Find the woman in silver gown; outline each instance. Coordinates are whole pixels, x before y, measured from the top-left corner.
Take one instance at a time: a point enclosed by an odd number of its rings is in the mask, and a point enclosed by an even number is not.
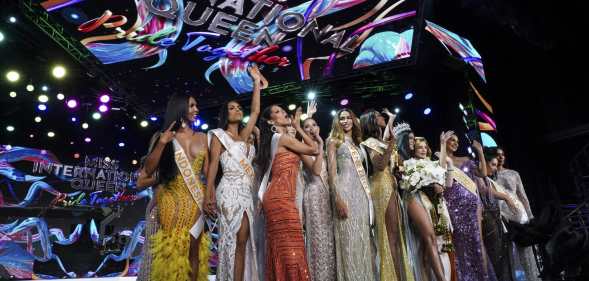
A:
[[[375,257],[372,246],[371,231],[372,206],[366,173],[362,163],[366,158],[359,146],[362,140],[360,124],[358,120],[350,109],[340,109],[333,121],[329,139],[327,142],[328,162],[329,184],[335,194],[335,208],[337,215],[334,224],[336,247],[337,267],[337,281],[375,281],[374,265]]]

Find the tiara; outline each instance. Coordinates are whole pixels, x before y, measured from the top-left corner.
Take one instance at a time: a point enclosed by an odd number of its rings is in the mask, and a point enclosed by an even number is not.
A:
[[[396,139],[397,138],[402,134],[402,133],[411,131],[411,128],[409,124],[405,122],[397,124],[398,125],[393,128],[393,133]]]

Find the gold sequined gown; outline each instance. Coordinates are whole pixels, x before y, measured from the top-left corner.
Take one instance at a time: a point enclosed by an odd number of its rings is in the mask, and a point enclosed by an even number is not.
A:
[[[183,176],[179,172],[176,178],[160,188],[156,195],[158,209],[159,229],[151,241],[153,258],[151,272],[151,280],[164,281],[177,281],[190,280],[191,267],[189,257],[191,235],[189,230],[196,222],[201,212],[184,182]],[[199,268],[198,281],[206,281],[208,273],[209,246],[210,242],[208,235],[203,234],[200,240],[199,249]],[[206,152],[200,152],[193,161],[192,168],[196,175],[200,174],[204,161]],[[198,186],[203,193],[205,188],[197,176]]]

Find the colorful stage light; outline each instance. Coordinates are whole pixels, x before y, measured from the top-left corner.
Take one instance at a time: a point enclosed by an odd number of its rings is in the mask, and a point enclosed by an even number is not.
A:
[[[49,101],[49,97],[46,95],[43,94],[38,96],[38,101],[42,103],[45,103]]]
[[[47,134],[48,137],[53,138],[55,135],[55,133],[51,131],[50,130]]]
[[[35,87],[31,84],[29,84],[26,86],[26,90],[30,92],[34,91]]]
[[[110,96],[106,94],[102,94],[104,95],[101,95],[99,99],[100,101],[100,102],[104,103],[108,103],[110,100]]]
[[[89,126],[88,123],[84,122],[83,124],[82,122],[82,128],[84,129],[88,129]]]
[[[69,99],[66,104],[67,104],[68,107],[72,109],[77,107],[78,105],[78,104],[77,100],[73,99]]]
[[[91,138],[89,137],[87,137],[83,140],[87,143],[90,143],[91,142]]]
[[[40,123],[42,120],[43,119],[39,116],[36,116],[34,119],[34,120],[36,123]]]
[[[75,13],[71,13],[70,15],[70,19],[71,18],[75,20],[77,20],[81,17],[79,15]]]
[[[79,153],[75,153],[74,156],[75,160],[76,159],[80,158],[80,154]]]
[[[103,113],[108,111],[109,107],[103,104],[98,107],[99,111]]]
[[[294,104],[289,104],[288,107],[289,111],[290,109],[291,111],[296,109],[296,105]]]
[[[17,20],[16,17],[12,16],[9,17],[9,22],[12,23],[16,23]]]
[[[398,107],[394,109],[394,113],[397,114],[401,113],[400,112],[400,107],[399,109]]]
[[[459,103],[459,109],[462,111],[466,110],[465,109],[463,105],[461,104],[463,103]]]
[[[431,112],[431,107],[430,109],[429,107],[425,109],[423,113],[425,114],[423,115],[429,115]]]
[[[41,91],[45,91],[45,92],[49,90],[48,86],[44,85],[43,85],[41,89],[43,90]]]
[[[348,99],[343,99],[340,101],[340,105],[344,106],[348,105],[349,101]]]
[[[58,100],[64,100],[65,99],[65,95],[61,93],[58,93],[56,97],[57,97]]]
[[[119,141],[118,146],[122,148],[123,147],[125,147],[125,143],[124,142],[120,142]]]
[[[15,130],[14,126],[8,125],[6,128],[7,131],[9,132],[13,132]]]
[[[303,113],[302,115],[301,113],[300,120],[303,121],[308,118],[308,115],[306,113]]]
[[[34,134],[30,134],[29,136],[30,138],[34,138]]]
[[[101,114],[99,112],[95,112],[92,114],[92,118],[95,120],[97,120],[101,119]]]
[[[404,97],[405,100],[409,100],[413,98],[414,94],[412,93],[407,93]]]
[[[310,100],[314,100],[316,97],[316,93],[313,91],[309,91],[307,94],[307,99]]]
[[[40,104],[37,106],[38,110],[43,111],[45,111],[47,108],[48,107],[44,104]]]
[[[11,98],[15,98],[17,95],[17,93],[13,91],[12,90],[9,94],[9,95]]]
[[[65,68],[66,67],[64,67],[60,65],[56,65],[52,70],[52,74],[55,78],[60,79],[64,78],[67,72]]]
[[[204,123],[201,127],[202,130],[207,130],[209,126],[207,125],[209,124]]]
[[[148,126],[148,122],[145,120],[144,120],[140,122],[140,126],[143,127],[147,127]]]
[[[78,121],[77,120],[77,118],[75,117],[71,117],[71,121],[74,122]]]
[[[250,117],[249,115],[247,116],[245,116],[242,120],[243,123],[247,123],[249,121]]]
[[[138,163],[138,161],[134,159],[132,161],[132,165],[137,165]]]
[[[11,150],[12,148],[13,147],[9,144],[4,146],[6,150]]]
[[[20,79],[20,75],[17,71],[11,70],[6,73],[6,77],[9,82],[16,82]]]
[[[155,116],[151,116],[150,119],[150,120],[154,122],[158,120],[159,119]]]
[[[1,43],[4,39],[5,38],[3,33],[1,31],[0,34],[0,41]]]
[[[337,112],[336,110],[332,110],[331,112],[331,116],[336,116]]]

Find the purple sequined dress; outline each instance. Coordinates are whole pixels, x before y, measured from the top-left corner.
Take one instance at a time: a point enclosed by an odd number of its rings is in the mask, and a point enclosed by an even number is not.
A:
[[[474,176],[473,172],[476,168],[476,164],[472,161],[466,161],[460,168],[460,170],[455,168],[452,174],[454,180],[452,186],[445,189],[444,193],[444,197],[446,201],[453,227],[453,243],[455,247],[456,265],[458,281],[497,281],[491,265],[487,258],[481,238],[481,231],[479,223],[481,219],[481,201],[477,193],[477,187],[470,176]]]

